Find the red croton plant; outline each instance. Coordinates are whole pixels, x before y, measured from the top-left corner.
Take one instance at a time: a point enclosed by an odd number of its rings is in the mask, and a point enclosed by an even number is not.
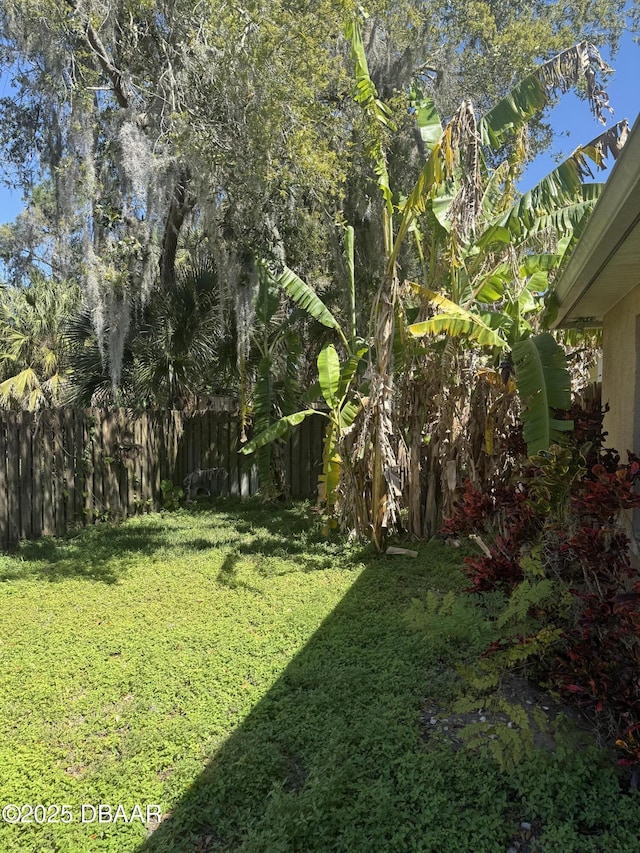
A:
[[[640,496],[634,488],[640,479],[640,458],[632,454],[624,465],[613,450],[602,451],[602,416],[580,419],[578,411],[577,424],[587,424],[575,437],[571,447],[557,448],[526,461],[510,485],[486,492],[467,482],[453,516],[445,523],[444,534],[480,533],[491,555],[465,558],[472,593],[501,591],[509,597],[524,582],[534,553],[536,561],[535,578],[548,578],[571,605],[563,609],[532,607],[537,624],[557,629],[549,646],[540,656],[539,644],[531,643],[537,668],[549,687],[576,705],[614,740],[623,755],[618,763],[633,766],[632,787],[637,786],[640,766],[640,572],[631,565],[629,540],[620,522],[621,512],[640,507]],[[502,639],[487,650],[490,655],[507,647],[526,644],[529,638],[520,633]]]

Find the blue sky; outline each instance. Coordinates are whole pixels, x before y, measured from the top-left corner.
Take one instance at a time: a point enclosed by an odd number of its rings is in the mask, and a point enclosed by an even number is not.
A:
[[[560,155],[563,160],[579,145],[587,142],[599,134],[603,128],[592,115],[586,103],[571,92],[562,97],[560,101],[548,114],[556,135],[551,149],[536,160],[528,169],[521,182],[521,190],[526,191],[556,166],[554,155]],[[614,113],[607,125],[626,117],[632,126],[640,111],[640,46],[634,43],[630,34],[626,32],[621,40],[619,51],[613,60],[607,50],[603,50],[602,56],[615,70],[615,74],[610,77],[607,86]],[[0,224],[13,221],[22,208],[22,200],[20,192],[12,192],[0,184]],[[10,83],[4,76],[0,81],[0,96],[10,95]],[[608,172],[604,172],[596,179],[605,180]]]

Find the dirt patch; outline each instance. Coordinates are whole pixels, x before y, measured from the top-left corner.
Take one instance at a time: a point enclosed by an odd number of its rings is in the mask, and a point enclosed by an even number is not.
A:
[[[449,742],[456,750],[465,745],[464,730],[473,725],[479,734],[485,729],[487,739],[498,739],[500,727],[519,728],[514,718],[516,709],[522,709],[526,714],[528,725],[533,734],[533,744],[552,753],[556,747],[554,734],[557,717],[561,714],[571,720],[574,726],[588,738],[594,740],[594,736],[584,720],[571,709],[547,693],[533,686],[526,678],[510,675],[504,678],[500,688],[492,698],[489,707],[479,707],[473,711],[461,712],[447,708],[427,699],[423,707],[420,720],[420,733],[423,741]],[[513,716],[505,710],[496,710],[495,706],[501,704],[499,700],[515,709]]]

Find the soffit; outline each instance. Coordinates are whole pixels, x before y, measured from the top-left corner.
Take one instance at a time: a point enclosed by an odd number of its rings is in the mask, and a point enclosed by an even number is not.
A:
[[[604,315],[640,283],[640,118],[631,131],[623,152],[615,165],[603,192],[556,288],[559,310],[553,326],[558,327],[582,325],[586,327],[601,324]]]

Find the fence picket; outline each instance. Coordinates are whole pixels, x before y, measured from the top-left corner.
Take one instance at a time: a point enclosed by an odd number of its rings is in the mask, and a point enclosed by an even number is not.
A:
[[[219,435],[221,459],[221,467],[226,473],[226,487],[223,493],[230,494],[231,472],[230,441],[230,426],[229,419],[226,413],[221,413],[218,431]]]
[[[7,455],[6,432],[6,423],[0,420],[0,545],[3,549],[7,548],[9,544],[8,525],[8,512],[7,489],[8,480],[7,473]]]
[[[65,511],[65,529],[69,529],[76,521],[75,510],[75,474],[77,463],[75,456],[75,444],[74,415],[72,410],[62,410],[62,423],[64,430],[64,440],[63,444],[64,462],[63,472],[64,478],[64,488],[63,492]]]
[[[106,510],[104,480],[104,473],[106,449],[104,445],[103,426],[103,412],[96,408],[93,412],[94,419],[92,424],[93,444],[92,442],[93,460],[93,473],[94,521],[104,516]]]
[[[240,426],[237,418],[232,418],[229,414],[227,416],[229,427],[229,460],[230,472],[229,476],[230,482],[230,493],[235,496],[240,495],[240,456],[239,452],[240,440]]]
[[[19,521],[20,515],[20,461],[19,457],[20,449],[18,423],[18,414],[10,412],[7,419],[7,457],[8,485],[7,493],[8,509],[8,543],[12,545],[19,541],[20,527]]]
[[[83,479],[84,503],[83,507],[84,523],[92,523],[94,519],[94,501],[93,478],[94,461],[93,460],[93,438],[91,430],[92,418],[92,411],[84,412],[81,422],[82,426],[83,456]]]
[[[311,457],[311,431],[309,427],[299,430],[300,454],[300,462],[299,466],[300,474],[300,496],[307,497],[311,494],[311,482],[312,478],[311,473],[312,466]],[[304,421],[301,426],[305,426]]]
[[[64,428],[60,411],[51,411],[51,421],[53,433],[54,463],[53,467],[54,473],[53,485],[54,495],[54,516],[55,532],[57,536],[63,535],[66,529],[65,518],[65,483],[64,479],[65,469],[64,440]]]
[[[160,461],[161,457],[164,452],[164,444],[168,417],[167,413],[155,414],[152,419],[154,424],[152,443],[151,447],[152,453],[151,461],[153,466],[153,479],[155,500],[158,501],[161,493],[161,486]]]
[[[53,496],[53,475],[54,461],[53,438],[53,429],[49,413],[45,416],[44,412],[40,425],[40,438],[42,469],[41,487],[43,516],[42,527],[42,535],[50,535],[54,533],[55,527]]]
[[[84,450],[85,445],[84,440],[84,417],[82,412],[78,410],[72,411],[73,461],[74,468],[73,473],[73,483],[74,493],[73,512],[76,523],[81,524],[84,522],[84,493],[86,490],[86,480]]]
[[[43,413],[33,418],[32,425],[32,484],[31,488],[32,494],[32,510],[31,527],[29,538],[37,538],[42,535],[43,489],[42,477],[47,475],[47,470],[43,463],[42,428]]]
[[[18,415],[20,467],[20,518],[19,522],[20,538],[25,539],[31,535],[32,527],[32,502],[33,480],[32,451],[32,415],[28,412],[23,412]]]
[[[294,429],[290,438],[291,468],[291,496],[295,498],[299,497],[301,493],[301,480],[300,457],[300,429]]]

